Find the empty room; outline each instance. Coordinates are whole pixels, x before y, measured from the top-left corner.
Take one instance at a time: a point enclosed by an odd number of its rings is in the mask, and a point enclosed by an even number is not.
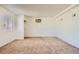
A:
[[[78,54],[79,52],[79,5],[77,4],[1,4],[0,7],[0,54]]]

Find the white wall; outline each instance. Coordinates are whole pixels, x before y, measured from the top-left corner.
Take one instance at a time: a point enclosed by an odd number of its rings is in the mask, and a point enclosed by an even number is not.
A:
[[[55,25],[55,21],[51,18],[53,17],[25,17],[26,22],[25,23],[25,30],[24,28],[25,32],[24,30],[25,37],[39,37],[44,36],[42,37],[47,36],[52,36],[56,35],[55,31],[56,33]],[[37,19],[40,18],[42,19],[42,22],[41,23],[37,23],[36,24],[35,19]]]
[[[79,6],[78,6],[74,8],[64,14],[57,19],[56,20],[56,24],[58,27],[59,32],[58,32],[57,36],[61,38],[65,41],[68,42],[73,45],[79,48]],[[73,15],[75,12],[76,14],[76,16],[74,18]],[[61,20],[62,17],[63,19],[63,21],[59,21]]]
[[[17,38],[15,39],[24,39],[24,15],[20,14],[18,15],[17,16]]]
[[[11,32],[12,31],[5,31],[3,28],[2,22],[1,21],[2,21],[0,17],[0,46],[0,47],[14,40],[19,39],[24,39],[24,15],[19,14],[17,15],[5,8],[1,6],[0,7],[0,16],[3,15],[9,15],[15,18],[14,20],[16,23],[15,29]]]
[[[16,38],[16,30],[15,30],[12,32],[8,32],[4,31],[2,27],[3,26],[0,21],[0,47],[12,41]],[[15,21],[16,19],[16,15],[8,10],[4,8],[1,6],[0,7],[0,15],[9,15],[15,17]]]
[[[59,17],[55,19],[54,19],[51,17],[25,17],[25,19],[27,22],[25,24],[25,28],[24,31],[25,29],[24,35],[25,33],[25,37],[42,37],[40,36],[46,37],[44,36],[48,37],[46,36],[50,37],[51,36],[56,36],[71,44],[79,48],[79,6],[78,6],[74,8],[65,13]],[[41,18],[42,20],[42,22],[40,23],[36,23],[35,20],[37,18]],[[74,17],[73,16],[74,13],[78,14]]]

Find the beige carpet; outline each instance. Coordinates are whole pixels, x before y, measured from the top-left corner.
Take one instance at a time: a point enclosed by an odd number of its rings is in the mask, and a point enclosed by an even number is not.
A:
[[[8,54],[8,53],[12,54],[16,53],[17,54],[22,54],[26,53],[33,54],[49,54],[56,53],[54,54],[66,53],[64,54],[68,53],[72,54],[71,53],[73,54],[74,53],[79,53],[79,49],[69,44],[68,44],[60,39],[59,39],[55,37],[50,37],[52,38],[47,37],[45,38],[26,38],[23,40],[17,40],[10,43],[0,48],[0,53],[4,53]]]

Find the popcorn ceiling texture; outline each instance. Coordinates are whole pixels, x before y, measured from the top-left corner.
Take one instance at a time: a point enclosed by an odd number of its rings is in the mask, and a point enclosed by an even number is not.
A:
[[[40,37],[38,38],[26,38],[23,40],[17,40],[10,43],[0,48],[0,54],[75,54],[79,53],[79,48],[77,48],[67,43],[56,37]]]

